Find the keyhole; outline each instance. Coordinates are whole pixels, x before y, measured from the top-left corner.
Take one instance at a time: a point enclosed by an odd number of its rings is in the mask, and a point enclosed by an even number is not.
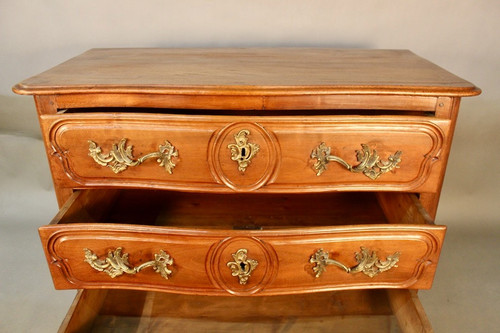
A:
[[[241,153],[242,159],[246,158],[246,148],[244,147],[241,148]]]
[[[245,271],[246,267],[246,265],[243,261],[242,263],[241,261],[240,266],[243,271]]]

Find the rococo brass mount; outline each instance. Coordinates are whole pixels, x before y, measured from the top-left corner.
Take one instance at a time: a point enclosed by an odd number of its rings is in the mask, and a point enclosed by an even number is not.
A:
[[[230,144],[226,147],[231,150],[231,160],[238,162],[238,171],[244,172],[249,165],[253,157],[256,155],[260,148],[258,144],[248,142],[248,135],[250,135],[250,130],[243,129],[234,135],[235,143]]]
[[[401,151],[397,151],[394,155],[389,156],[388,161],[381,161],[379,156],[376,150],[372,149],[367,144],[361,144],[362,150],[356,150],[357,161],[360,163],[354,167],[339,157],[330,155],[331,148],[326,146],[327,145],[323,142],[313,150],[310,157],[318,160],[314,165],[314,170],[317,171],[317,176],[319,176],[327,169],[327,165],[331,160],[342,165],[348,170],[354,173],[362,173],[373,180],[377,179],[381,174],[391,171],[396,168],[399,168],[399,164],[401,161]]]
[[[172,161],[172,157],[178,157],[178,152],[172,144],[167,139],[164,145],[159,145],[159,149],[157,152],[153,152],[143,156],[134,161],[132,154],[132,146],[125,147],[127,139],[123,137],[118,144],[113,144],[111,151],[107,154],[102,154],[102,149],[94,142],[90,140],[88,141],[89,145],[89,154],[99,165],[106,166],[112,169],[115,174],[123,171],[129,167],[137,166],[141,164],[146,160],[152,158],[157,158],[157,161],[161,167],[165,167],[166,171],[172,174],[176,165]]]
[[[122,248],[119,247],[114,250],[110,250],[106,258],[104,259],[99,259],[97,255],[92,251],[86,248],[84,249],[85,255],[84,261],[97,271],[104,272],[112,278],[122,275],[123,273],[130,274],[135,274],[145,268],[152,266],[154,271],[160,274],[163,278],[168,279],[172,272],[167,266],[169,265],[173,265],[173,260],[165,251],[161,250],[159,254],[154,254],[155,259],[144,263],[136,267],[130,267],[129,265],[127,253],[122,254]]]
[[[321,249],[315,252],[313,256],[310,259],[310,263],[315,264],[313,270],[317,278],[326,270],[326,266],[333,265],[342,268],[348,273],[352,274],[362,272],[368,276],[373,277],[380,273],[388,270],[394,267],[397,267],[397,263],[399,260],[400,253],[397,252],[387,257],[385,261],[380,260],[375,252],[369,250],[364,247],[361,247],[361,251],[355,254],[355,258],[359,265],[353,267],[349,267],[338,261],[329,258],[329,253]]]
[[[232,254],[234,261],[228,262],[227,265],[232,271],[232,276],[238,276],[240,284],[245,285],[250,277],[252,271],[256,268],[258,264],[257,260],[247,258],[247,249],[239,249],[236,253]]]

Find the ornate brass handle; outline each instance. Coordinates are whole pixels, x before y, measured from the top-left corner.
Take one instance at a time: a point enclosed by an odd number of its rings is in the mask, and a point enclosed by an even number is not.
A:
[[[84,249],[85,255],[85,261],[93,268],[98,271],[107,273],[112,279],[123,274],[123,273],[130,274],[135,274],[147,267],[153,267],[154,271],[160,274],[163,278],[168,279],[172,272],[167,266],[169,265],[173,265],[173,260],[165,251],[161,250],[159,254],[154,254],[155,258],[154,260],[146,262],[136,267],[130,267],[129,265],[127,253],[122,254],[122,248],[119,247],[114,250],[110,250],[106,258],[104,259],[99,259],[97,255],[92,251],[86,248]]]
[[[232,276],[238,276],[239,280],[239,283],[243,285],[246,284],[252,272],[258,264],[257,260],[247,258],[247,249],[239,249],[236,253],[232,254],[234,261],[228,262],[227,265],[232,271]]]
[[[132,146],[125,147],[127,139],[122,137],[118,144],[113,144],[111,151],[107,154],[102,154],[102,149],[94,142],[90,140],[88,141],[89,145],[89,154],[99,165],[106,166],[112,169],[115,174],[123,171],[129,167],[141,165],[146,160],[152,158],[157,158],[157,161],[161,167],[165,167],[166,171],[172,174],[173,170],[176,165],[172,161],[172,157],[178,157],[178,152],[174,146],[170,142],[166,140],[164,145],[159,145],[159,149],[157,152],[153,152],[143,156],[136,160],[135,161],[132,155]]]
[[[373,277],[382,272],[389,270],[394,267],[397,267],[397,263],[399,260],[400,253],[397,252],[387,257],[385,261],[381,261],[375,252],[369,250],[364,247],[360,247],[361,251],[355,254],[355,258],[359,265],[353,267],[349,267],[340,262],[329,258],[329,253],[320,248],[310,259],[309,262],[316,265],[312,268],[317,279],[326,269],[326,266],[333,265],[342,268],[348,273],[352,274],[362,272],[370,277]]]
[[[367,144],[361,144],[362,150],[356,150],[357,161],[360,163],[354,167],[339,157],[330,155],[331,148],[326,146],[326,145],[323,141],[319,146],[314,149],[311,154],[311,158],[318,160],[314,165],[314,170],[317,171],[317,176],[319,176],[327,169],[327,165],[331,160],[342,165],[348,170],[354,173],[359,173],[361,172],[368,177],[373,180],[377,179],[382,174],[391,171],[396,168],[400,168],[398,164],[401,162],[401,151],[397,151],[394,155],[389,156],[388,161],[381,161],[377,151],[372,149]]]
[[[231,160],[238,162],[238,171],[244,172],[249,165],[253,157],[256,155],[260,148],[258,144],[248,142],[248,135],[250,135],[250,131],[245,129],[235,134],[234,137],[236,143],[230,144],[227,146],[231,153]]]

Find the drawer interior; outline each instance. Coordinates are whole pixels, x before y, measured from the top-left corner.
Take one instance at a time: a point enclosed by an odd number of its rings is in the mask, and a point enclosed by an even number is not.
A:
[[[75,193],[61,213],[53,220],[52,224],[85,223],[108,223],[135,224],[187,228],[208,228],[244,230],[266,230],[264,229],[380,224],[394,223],[408,224],[433,224],[414,195],[401,193],[339,192],[304,194],[222,194],[190,193],[156,190],[83,190]]]
[[[416,294],[406,290],[393,291],[379,290],[364,290],[320,293],[311,295],[273,296],[243,299],[231,297],[190,296],[151,292],[116,290],[82,290],[78,294],[73,305],[62,326],[60,332],[84,331],[89,332],[136,332],[153,331],[172,332],[188,328],[192,332],[223,332],[244,331],[275,332],[287,331],[298,332],[308,330],[323,332],[333,330],[340,332],[381,332],[430,332],[431,328]]]
[[[75,192],[50,225],[40,227],[39,232],[56,288],[61,289],[101,288],[136,289],[151,291],[164,291],[181,294],[264,296],[366,288],[430,288],[437,265],[446,227],[433,225],[421,207],[415,195],[400,193],[372,193],[336,192],[301,195],[249,194],[207,194],[144,190],[85,190]],[[248,283],[242,283],[230,268],[233,260],[246,260],[247,253],[250,259],[241,268],[259,263]],[[371,271],[367,260],[389,268]],[[331,261],[323,262],[325,256],[339,267],[329,267],[327,273],[322,274]],[[155,270],[161,263],[165,260],[165,270]]]

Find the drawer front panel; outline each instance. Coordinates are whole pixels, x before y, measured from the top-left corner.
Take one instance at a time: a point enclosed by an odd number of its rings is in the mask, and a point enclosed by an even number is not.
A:
[[[436,268],[446,227],[438,226],[383,225],[256,231],[220,230],[195,230],[171,228],[100,224],[93,224],[51,225],[40,228],[40,233],[56,288],[64,289],[79,288],[123,288],[164,291],[189,294],[233,295],[271,295],[345,289],[380,288],[430,288]],[[318,255],[321,250],[326,254],[322,268]]]
[[[450,123],[445,120],[427,120],[421,117],[390,118],[336,117],[258,117],[255,122],[248,122],[246,118],[235,116],[184,116],[152,115],[146,116],[70,115],[63,119],[46,125],[50,127],[49,141],[55,153],[53,165],[59,165],[73,182],[68,182],[68,187],[85,186],[153,187],[157,188],[221,192],[236,191],[289,192],[301,187],[301,191],[362,190],[435,191],[439,186],[448,150],[446,137]]]

